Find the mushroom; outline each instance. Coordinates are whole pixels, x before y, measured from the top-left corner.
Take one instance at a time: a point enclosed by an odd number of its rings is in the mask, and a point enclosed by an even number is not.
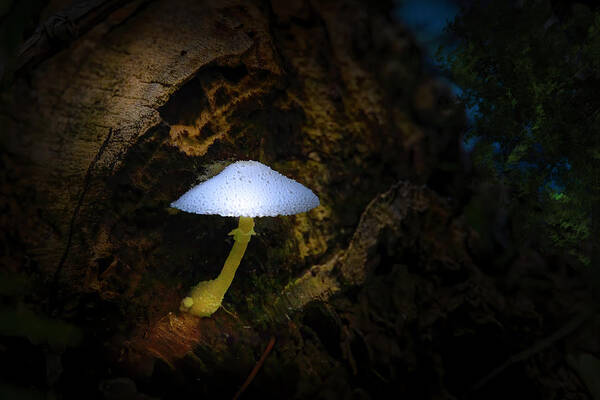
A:
[[[231,283],[249,242],[254,232],[254,217],[289,215],[305,212],[319,205],[319,199],[310,189],[256,161],[238,161],[226,167],[222,172],[208,180],[195,186],[170,205],[172,207],[191,213],[239,217],[239,226],[228,234],[234,237],[234,244],[219,276],[212,280],[199,282],[181,302],[180,310],[201,317],[211,316],[220,306],[223,298]]]

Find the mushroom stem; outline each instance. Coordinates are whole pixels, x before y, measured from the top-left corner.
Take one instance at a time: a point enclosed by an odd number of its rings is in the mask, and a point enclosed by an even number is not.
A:
[[[234,236],[234,244],[226,260],[223,268],[218,277],[212,280],[199,282],[190,292],[190,295],[182,300],[180,308],[181,311],[187,311],[194,315],[201,317],[206,317],[210,316],[220,307],[222,300],[232,281],[250,240],[251,236],[255,234],[253,217],[240,217],[238,227],[228,234]]]
[[[252,217],[240,217],[238,227],[228,234],[234,236],[234,244],[226,260],[222,271],[216,279],[224,288],[223,295],[225,294],[232,281],[250,240],[251,236],[255,234],[254,229],[254,222]]]

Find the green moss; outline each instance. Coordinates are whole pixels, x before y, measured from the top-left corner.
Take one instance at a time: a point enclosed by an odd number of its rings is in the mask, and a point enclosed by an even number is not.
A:
[[[261,274],[257,275],[252,275],[249,280],[247,285],[248,291],[244,299],[244,305],[238,302],[234,302],[236,310],[240,311],[242,310],[247,314],[248,318],[253,319],[259,318],[263,314],[265,309],[269,307],[277,293],[280,293],[287,283],[288,279],[278,275]]]
[[[44,391],[29,387],[26,388],[12,385],[5,383],[0,383],[0,398],[5,399],[35,400],[54,400],[60,398],[52,391]]]
[[[31,343],[36,344],[47,343],[54,348],[59,349],[63,349],[68,346],[76,346],[81,342],[83,334],[79,328],[71,324],[55,319],[53,319],[38,315],[23,305],[19,305],[16,309],[8,308],[0,308],[0,335],[24,337],[30,340]]]

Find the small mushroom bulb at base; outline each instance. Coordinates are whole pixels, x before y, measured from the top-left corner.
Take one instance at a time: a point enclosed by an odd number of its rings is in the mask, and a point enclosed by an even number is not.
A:
[[[254,217],[289,215],[305,212],[319,205],[319,199],[310,189],[256,161],[238,161],[225,168],[221,173],[191,189],[170,205],[173,207],[190,213],[240,217],[238,227],[229,233],[234,239],[234,244],[219,276],[212,280],[199,282],[181,302],[180,309],[200,317],[208,317],[218,310],[225,294],[232,281],[252,235],[254,235]]]

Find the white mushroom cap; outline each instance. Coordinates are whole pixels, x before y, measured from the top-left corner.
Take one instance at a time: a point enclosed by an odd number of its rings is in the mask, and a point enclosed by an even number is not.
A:
[[[285,215],[290,215],[305,212],[319,205],[319,199],[312,191],[301,184],[273,170],[267,166],[256,161],[238,161],[225,168],[222,172],[208,180],[192,188],[170,206],[188,212],[199,214],[217,214],[223,216],[236,216],[255,217]]]

